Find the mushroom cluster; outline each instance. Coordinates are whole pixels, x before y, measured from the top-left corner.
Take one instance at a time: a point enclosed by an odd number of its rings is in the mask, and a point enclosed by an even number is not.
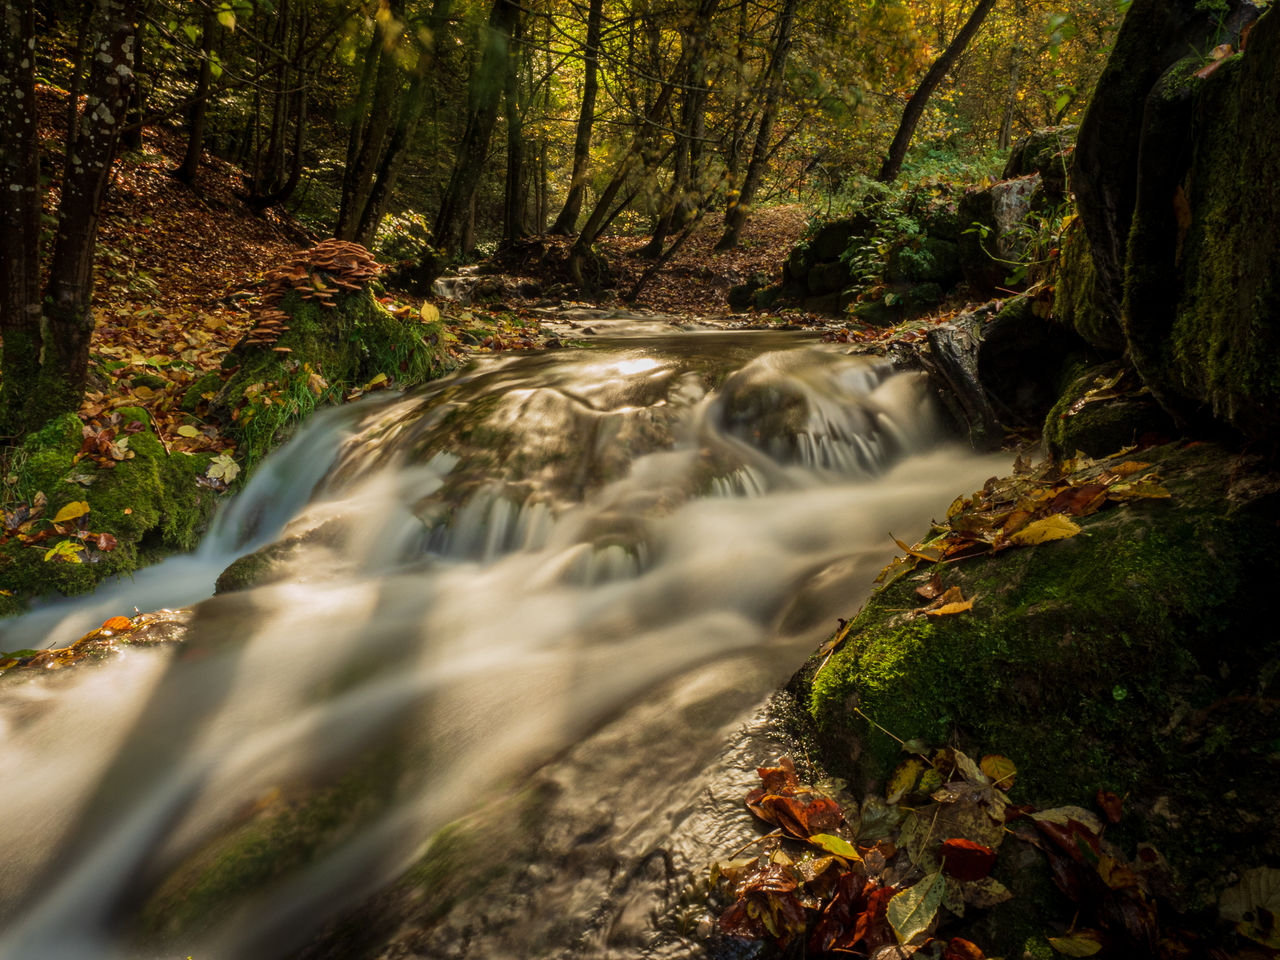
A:
[[[245,340],[247,344],[257,346],[272,346],[288,328],[287,323],[289,316],[278,306],[288,290],[296,290],[302,299],[316,302],[331,308],[336,306],[336,297],[342,292],[358,291],[380,274],[381,266],[366,248],[356,243],[331,239],[297,254],[286,263],[268,272],[254,324]],[[290,348],[275,346],[275,352],[288,353]]]

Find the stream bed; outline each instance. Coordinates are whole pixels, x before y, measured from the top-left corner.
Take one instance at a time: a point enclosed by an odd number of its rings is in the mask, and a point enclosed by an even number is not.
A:
[[[798,334],[681,332],[649,320],[600,319],[580,348],[481,358],[464,371],[410,394],[377,398],[320,414],[262,466],[194,554],[0,627],[0,649],[68,643],[113,614],[181,607],[164,622],[178,642],[126,648],[104,663],[0,682],[0,953],[5,960],[137,958],[412,957],[702,957],[708,925],[696,879],[754,834],[740,799],[782,744],[766,699],[822,639],[857,608],[894,549],[890,533],[911,540],[954,499],[1008,465],[1002,457],[977,457],[948,439],[922,379]]]

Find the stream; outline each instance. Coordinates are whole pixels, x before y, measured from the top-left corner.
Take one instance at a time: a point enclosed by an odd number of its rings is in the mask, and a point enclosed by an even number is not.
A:
[[[913,539],[954,499],[1008,466],[1004,457],[977,457],[948,438],[922,378],[795,333],[681,332],[650,320],[605,317],[592,324],[576,348],[482,358],[460,373],[408,394],[379,396],[317,415],[223,509],[201,547],[82,599],[48,606],[0,628],[0,650],[66,644],[114,614],[174,608],[158,625],[177,641],[124,648],[107,662],[0,682],[0,958],[7,960],[330,957],[705,957],[709,925],[696,880],[755,834],[741,797],[783,746],[769,695],[860,604],[898,537]],[[238,557],[253,585],[212,595],[217,577]]]

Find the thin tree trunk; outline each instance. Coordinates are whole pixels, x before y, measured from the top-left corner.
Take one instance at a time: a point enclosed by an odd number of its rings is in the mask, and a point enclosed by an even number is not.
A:
[[[353,240],[359,231],[360,224],[366,219],[366,212],[374,187],[374,178],[383,158],[395,113],[396,99],[401,82],[401,70],[391,50],[399,36],[392,36],[383,25],[379,25],[378,34],[381,38],[379,59],[370,114],[364,129],[354,165],[350,170],[350,190],[344,190],[338,223],[335,228],[335,238]]]
[[[140,80],[140,75],[143,70],[143,60],[144,18],[140,17],[135,29],[134,40],[134,83],[125,127],[122,133],[121,145],[124,150],[134,151],[142,149],[142,129],[146,106],[145,93]]]
[[[786,66],[792,41],[792,28],[798,0],[786,0],[779,19],[777,41],[768,69],[765,85],[765,100],[746,176],[738,196],[725,212],[725,231],[714,249],[727,250],[737,246],[756,194],[767,170],[771,151],[770,142],[784,83]]]
[[[39,372],[41,345],[41,318],[39,234],[41,210],[39,175],[39,143],[35,94],[35,59],[31,54],[35,38],[34,0],[4,0],[4,32],[0,42],[0,152],[0,247],[6,254],[0,261],[0,336],[3,340],[0,392],[0,433],[11,439],[22,433],[27,426],[24,406],[34,391]]]
[[[100,208],[111,174],[133,81],[133,5],[122,0],[97,0],[97,14],[101,24],[92,59],[88,96],[79,138],[68,154],[59,209],[59,218],[50,270],[41,369],[41,386],[28,409],[28,421],[33,422],[79,407],[87,374],[90,339],[95,325],[90,303],[93,289],[92,268]]]
[[[434,0],[428,23],[431,38],[429,48],[421,49],[409,87],[403,96],[379,163],[371,190],[359,218],[355,239],[366,246],[371,246],[384,216],[392,192],[398,180],[409,146],[412,142],[424,111],[433,73],[441,52],[445,50],[445,39],[453,0]],[[344,188],[344,203],[348,193]]]
[[[524,163],[525,158],[523,126],[519,93],[520,83],[520,63],[517,51],[521,48],[523,25],[521,21],[517,21],[512,30],[512,44],[508,54],[506,75],[504,83],[504,100],[507,131],[507,167],[504,203],[503,240],[510,240],[528,236],[525,210],[527,203]]]
[[[591,249],[610,216],[610,208],[615,198],[641,158],[642,149],[649,141],[651,129],[656,128],[666,110],[675,89],[675,80],[664,84],[646,112],[643,122],[620,161],[609,183],[601,193],[592,211],[571,248],[568,269],[575,283],[582,287],[585,280],[584,269]],[[700,55],[706,34],[720,0],[701,0],[694,19],[695,29],[693,42],[682,49],[681,55],[671,74],[674,79],[684,76],[690,63]]]
[[[583,93],[575,136],[573,168],[569,191],[563,207],[551,229],[551,233],[567,236],[572,235],[581,212],[586,183],[592,130],[598,87],[599,48],[601,29],[603,0],[590,0],[588,12],[587,31],[583,51],[584,72]]]
[[[212,82],[212,59],[217,21],[214,8],[210,6],[205,12],[202,23],[201,60],[194,99],[190,114],[187,144],[183,162],[173,175],[188,186],[195,182],[204,148],[206,117]]]
[[[898,176],[916,126],[933,92],[954,64],[977,31],[997,0],[980,0],[969,18],[938,59],[933,64],[906,105],[897,131],[878,176],[879,182],[890,183]]]
[[[465,221],[473,206],[501,99],[507,54],[521,9],[514,0],[494,0],[485,35],[481,60],[471,78],[467,122],[456,156],[452,174],[441,203],[434,229],[435,243],[447,256],[460,253],[470,244],[464,243]]]

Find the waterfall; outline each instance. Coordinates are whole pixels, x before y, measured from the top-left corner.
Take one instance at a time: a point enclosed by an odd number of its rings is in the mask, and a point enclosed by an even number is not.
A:
[[[126,649],[106,662],[34,677],[0,677],[0,958],[278,957],[301,948],[343,912],[400,877],[431,845],[487,809],[525,802],[542,783],[563,791],[538,843],[565,826],[564,850],[609,850],[601,874],[617,889],[617,862],[633,862],[640,877],[658,849],[685,868],[722,853],[699,799],[730,735],[859,601],[893,550],[890,532],[910,538],[952,500],[1004,466],[950,444],[920,378],[792,335],[689,334],[597,341],[588,349],[495,358],[413,393],[325,412],[272,457],[220,515],[199,551],[103,589],[87,604],[51,605],[4,629],[0,647],[68,641],[120,609],[191,606],[180,643]],[[640,956],[655,934],[642,901],[586,883],[555,882],[553,864],[532,864],[524,841],[484,853],[531,878],[522,897],[543,897],[475,936],[472,956]],[[261,560],[255,585],[210,597],[219,571],[245,553]],[[434,922],[474,927],[433,881],[421,889]]]

